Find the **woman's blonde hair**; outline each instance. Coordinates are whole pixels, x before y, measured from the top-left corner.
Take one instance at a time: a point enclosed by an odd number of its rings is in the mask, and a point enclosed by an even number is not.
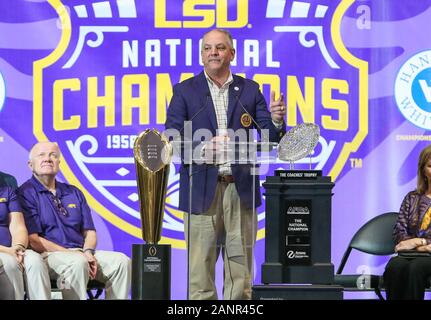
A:
[[[420,194],[424,194],[428,189],[428,180],[425,174],[425,168],[428,162],[431,158],[431,145],[429,145],[423,149],[420,154],[418,163],[417,180],[417,192]]]

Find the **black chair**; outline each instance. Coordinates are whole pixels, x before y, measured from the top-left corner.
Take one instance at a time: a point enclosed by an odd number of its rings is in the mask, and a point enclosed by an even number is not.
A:
[[[99,298],[105,288],[105,284],[96,280],[89,280],[88,284],[87,285],[87,291],[88,299],[90,300],[94,300]],[[51,279],[51,290],[54,291],[60,291],[57,285],[57,281]],[[93,294],[92,290],[96,290],[96,294]]]
[[[390,255],[394,253],[395,245],[392,236],[394,227],[397,220],[398,213],[394,212],[388,212],[375,217],[363,225],[355,234],[351,240],[343,256],[339,267],[334,278],[335,284],[342,286],[347,291],[374,291],[380,300],[384,300],[380,290],[384,289],[383,282],[383,278],[381,275],[367,274],[343,275],[341,274],[352,250],[353,249],[366,253],[374,255]]]
[[[87,286],[87,294],[90,300],[98,299],[101,294],[102,294],[104,289],[105,289],[105,284],[96,280],[90,280]],[[94,296],[92,290],[96,290],[96,294]]]

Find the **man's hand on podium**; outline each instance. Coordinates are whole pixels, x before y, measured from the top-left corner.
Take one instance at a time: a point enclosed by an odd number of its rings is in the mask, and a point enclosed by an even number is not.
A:
[[[223,164],[228,162],[228,155],[230,151],[229,143],[230,139],[227,135],[220,135],[211,139],[211,141],[205,143],[204,147],[202,149],[202,158],[206,164]]]

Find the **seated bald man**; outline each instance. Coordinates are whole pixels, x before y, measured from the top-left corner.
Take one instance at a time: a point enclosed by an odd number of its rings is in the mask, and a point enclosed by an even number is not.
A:
[[[58,145],[52,142],[39,142],[31,150],[28,164],[33,173],[33,177],[18,188],[18,195],[20,199],[29,235],[29,242],[32,249],[42,254],[48,266],[50,278],[58,281],[64,299],[87,299],[86,289],[89,279],[95,279],[106,284],[106,299],[127,299],[131,284],[131,268],[130,259],[122,253],[96,250],[97,237],[90,210],[85,198],[80,190],[74,186],[56,181],[56,176],[59,170],[60,152]]]

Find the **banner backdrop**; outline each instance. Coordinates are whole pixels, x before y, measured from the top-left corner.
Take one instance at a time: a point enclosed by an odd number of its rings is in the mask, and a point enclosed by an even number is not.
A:
[[[202,34],[213,28],[228,29],[233,34],[236,55],[232,68],[233,72],[257,81],[268,102],[271,89],[286,95],[288,129],[302,122],[317,123],[322,131],[319,143],[312,157],[298,162],[294,167],[320,169],[335,181],[332,218],[332,259],[336,268],[352,235],[365,222],[374,216],[387,211],[397,211],[404,195],[414,188],[418,154],[431,138],[427,131],[431,129],[431,49],[427,40],[431,13],[431,0],[411,1],[381,0],[265,0],[90,0],[16,0],[0,1],[0,169],[16,176],[21,184],[32,174],[26,166],[29,150],[35,142],[43,140],[57,141],[63,154],[60,180],[76,185],[83,191],[92,209],[99,240],[98,248],[122,251],[130,256],[132,243],[142,243],[132,146],[137,134],[147,128],[163,129],[173,85],[202,71],[200,52]],[[172,299],[186,299],[186,258],[182,212],[178,211],[178,166],[172,165],[168,189],[162,242],[173,246]],[[382,272],[387,258],[368,258],[354,254],[344,272]],[[263,204],[258,211],[259,228],[255,256],[254,283],[260,283],[260,267],[264,258],[265,213]],[[277,168],[288,168],[288,164],[280,161],[270,165],[269,175]]]

